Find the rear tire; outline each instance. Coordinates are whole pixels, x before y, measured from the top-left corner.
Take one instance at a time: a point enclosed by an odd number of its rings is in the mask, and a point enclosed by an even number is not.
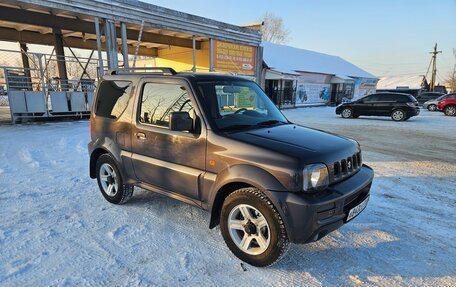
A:
[[[407,117],[405,111],[401,110],[402,109],[397,109],[392,112],[391,117],[393,120],[398,122],[400,121],[404,121],[406,118]]]
[[[353,116],[353,110],[350,108],[344,108],[341,112],[341,116],[344,118],[352,118]]]
[[[220,226],[223,237],[228,247],[236,257],[245,262],[254,266],[261,267],[272,265],[286,253],[288,245],[288,238],[282,218],[270,200],[259,190],[255,188],[242,188],[230,194],[225,200],[222,207],[221,214]]]
[[[456,106],[454,105],[449,105],[444,108],[444,112],[446,116],[456,116]]]
[[[96,174],[98,185],[102,194],[107,201],[114,204],[122,204],[128,201],[132,197],[134,189],[133,185],[124,184],[121,174],[113,158],[108,154],[103,154],[98,158],[96,166]]]
[[[426,108],[430,111],[436,111],[437,110],[437,106],[435,104],[431,104]]]

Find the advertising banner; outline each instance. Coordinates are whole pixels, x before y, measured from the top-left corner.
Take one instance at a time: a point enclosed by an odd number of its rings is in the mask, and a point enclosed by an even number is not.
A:
[[[330,84],[318,84],[298,83],[296,94],[296,106],[300,106],[308,104],[320,103],[324,103],[329,102],[330,98]]]
[[[361,78],[357,78],[354,85],[355,87],[354,92],[354,96],[352,100],[356,100],[364,97],[373,93],[376,91],[377,79]]]
[[[241,75],[254,75],[255,71],[256,47],[252,46],[216,40],[214,40],[213,45],[214,52],[213,53],[214,56],[213,63],[215,71],[221,71],[230,72]]]

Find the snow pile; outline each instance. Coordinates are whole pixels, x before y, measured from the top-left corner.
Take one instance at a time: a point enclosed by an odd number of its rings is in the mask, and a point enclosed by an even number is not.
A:
[[[201,210],[162,196],[137,189],[131,202],[122,206],[111,205],[102,198],[95,181],[88,178],[88,158],[86,146],[89,140],[87,121],[36,125],[0,126],[0,286],[135,286],[158,285],[179,286],[184,285],[223,286],[396,286],[400,285],[417,286],[456,286],[456,232],[455,227],[456,209],[456,162],[453,136],[456,132],[455,118],[446,117],[439,113],[424,112],[418,117],[403,123],[397,123],[385,118],[365,118],[346,120],[336,117],[333,108],[309,108],[285,111],[290,120],[353,137],[359,140],[364,150],[364,161],[375,169],[376,175],[369,206],[358,218],[318,242],[306,245],[293,245],[282,261],[270,268],[257,268],[244,264],[232,255],[224,243],[219,230],[208,230],[208,214]]]
[[[422,89],[425,81],[425,75],[401,75],[399,76],[385,76],[380,78],[377,84],[377,89],[381,90],[384,89],[388,90],[389,89],[402,89],[400,88],[407,89],[418,90]]]

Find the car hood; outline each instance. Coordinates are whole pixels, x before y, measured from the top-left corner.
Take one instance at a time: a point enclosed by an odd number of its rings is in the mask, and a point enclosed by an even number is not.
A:
[[[323,163],[330,165],[335,162],[353,155],[359,150],[358,144],[354,141],[344,137],[314,129],[309,128],[293,124],[286,124],[277,126],[233,133],[228,136],[237,140],[265,149],[274,151],[298,159],[304,164],[313,163]]]

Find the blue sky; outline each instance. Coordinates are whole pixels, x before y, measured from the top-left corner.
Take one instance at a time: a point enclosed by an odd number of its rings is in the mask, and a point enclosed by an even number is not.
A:
[[[271,12],[283,18],[286,26],[291,32],[291,40],[288,45],[340,56],[376,75],[425,74],[430,60],[430,52],[436,42],[443,53],[438,56],[438,80],[445,78],[455,63],[452,49],[456,47],[456,0],[345,0],[322,0],[318,1],[300,0],[273,1],[245,0],[214,1],[204,0],[141,0],[157,5],[234,24],[250,23],[259,19],[267,12]]]

